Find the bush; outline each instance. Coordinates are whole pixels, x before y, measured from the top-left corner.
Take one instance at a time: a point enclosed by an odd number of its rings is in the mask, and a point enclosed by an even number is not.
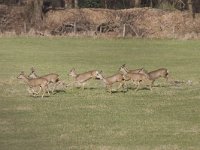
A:
[[[79,0],[79,5],[80,7],[89,8],[97,8],[101,7],[101,5],[100,0],[81,0],[80,2]]]

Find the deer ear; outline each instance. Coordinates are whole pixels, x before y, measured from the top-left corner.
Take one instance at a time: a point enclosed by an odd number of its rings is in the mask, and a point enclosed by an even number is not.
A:
[[[20,71],[22,72],[19,74],[23,74],[24,76],[24,71]]]
[[[75,70],[73,67],[70,71],[70,72]]]
[[[125,67],[126,65],[127,64],[123,64],[122,67]]]
[[[31,67],[31,71],[34,72],[35,71],[34,67]]]
[[[99,70],[99,73],[103,73],[102,69],[100,72]]]

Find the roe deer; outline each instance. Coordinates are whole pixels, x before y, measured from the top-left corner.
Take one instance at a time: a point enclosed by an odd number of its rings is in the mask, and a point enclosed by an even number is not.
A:
[[[152,80],[152,86],[155,81],[157,79],[161,77],[165,78],[166,80],[167,81],[168,81],[169,71],[165,68],[162,68],[155,70],[148,73],[147,73],[149,76],[150,80]]]
[[[143,72],[143,68],[132,70],[128,70],[126,66],[126,64],[123,64],[119,69],[120,72],[135,73],[139,73]]]
[[[41,77],[39,78],[44,78],[50,83],[51,83],[55,84],[52,89],[51,92],[53,93],[56,87],[59,80],[59,75],[54,73],[51,73],[46,75],[40,76]],[[31,71],[31,73],[27,76],[32,79],[37,78],[39,77],[35,72],[35,70],[32,66]]]
[[[103,81],[106,86],[106,89],[109,90],[110,93],[112,93],[112,85],[115,83],[119,82],[120,84],[117,89],[117,90],[121,88],[122,87],[124,88],[125,83],[124,81],[123,74],[118,73],[111,76],[105,78],[102,74],[102,71],[101,71],[97,74],[97,78],[98,78]]]
[[[139,89],[141,82],[146,82],[144,81],[148,82],[152,82],[151,81],[148,74],[144,73],[144,70],[142,69],[137,73],[132,73],[128,72],[124,69],[120,70],[122,71],[124,80],[127,81],[131,80],[133,84],[136,84],[137,88],[136,86],[136,91]],[[150,90],[152,90],[151,84],[152,85],[151,83],[149,86]]]
[[[81,85],[82,89],[84,89],[84,87],[87,81],[93,78],[96,78],[98,73],[98,72],[97,70],[93,70],[86,72],[78,74],[76,72],[74,68],[72,69],[71,69],[68,75],[73,77],[74,78],[74,82],[72,83],[76,83],[80,85]]]
[[[48,80],[44,79],[45,78],[40,78],[30,79],[27,77],[26,76],[24,73],[25,72],[21,72],[17,78],[20,79],[21,79],[28,85],[29,89],[32,89],[32,91],[34,97],[34,94],[39,94],[42,88],[43,93],[42,95],[42,99],[46,91],[47,91],[49,95],[48,86],[48,82],[49,84]],[[40,89],[38,93],[35,93],[35,91],[33,89],[34,88],[36,87],[39,87]]]

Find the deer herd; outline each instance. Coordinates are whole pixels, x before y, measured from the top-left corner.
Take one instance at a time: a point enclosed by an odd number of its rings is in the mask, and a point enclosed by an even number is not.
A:
[[[72,77],[74,80],[72,83],[66,84],[66,88],[67,87],[71,85],[74,86],[75,84],[84,89],[85,87],[86,82],[91,79],[98,79],[102,80],[106,87],[106,90],[112,93],[112,88],[113,84],[118,83],[119,83],[119,85],[117,89],[118,91],[121,87],[123,91],[127,91],[127,81],[129,81],[135,85],[136,86],[135,91],[139,90],[141,87],[141,85],[144,85],[150,89],[148,90],[152,90],[152,87],[156,79],[161,78],[165,78],[167,82],[168,80],[169,73],[166,68],[162,68],[149,72],[142,68],[134,70],[129,70],[126,66],[125,64],[119,68],[118,73],[108,77],[104,77],[103,72],[97,70],[93,70],[78,74],[74,68],[70,70],[69,74],[68,75]],[[17,78],[23,80],[28,87],[28,91],[32,96],[36,96],[42,92],[42,98],[46,93],[49,95],[54,92],[56,88],[59,84],[64,83],[59,79],[59,75],[55,73],[51,73],[46,75],[40,76],[37,75],[34,68],[31,68],[31,72],[28,76],[23,72],[21,72]],[[50,88],[50,83],[52,86],[51,90]]]

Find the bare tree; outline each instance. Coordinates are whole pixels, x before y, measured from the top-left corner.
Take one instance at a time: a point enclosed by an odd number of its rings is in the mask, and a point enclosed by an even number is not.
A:
[[[75,8],[78,8],[79,6],[79,0],[74,0],[74,4]]]
[[[194,19],[195,17],[195,12],[193,6],[193,0],[188,0],[188,8],[191,13],[193,17]]]
[[[32,1],[34,2],[34,18],[35,22],[40,22],[42,19],[42,10],[43,0],[36,0]]]
[[[141,0],[135,0],[135,7],[141,7]]]

